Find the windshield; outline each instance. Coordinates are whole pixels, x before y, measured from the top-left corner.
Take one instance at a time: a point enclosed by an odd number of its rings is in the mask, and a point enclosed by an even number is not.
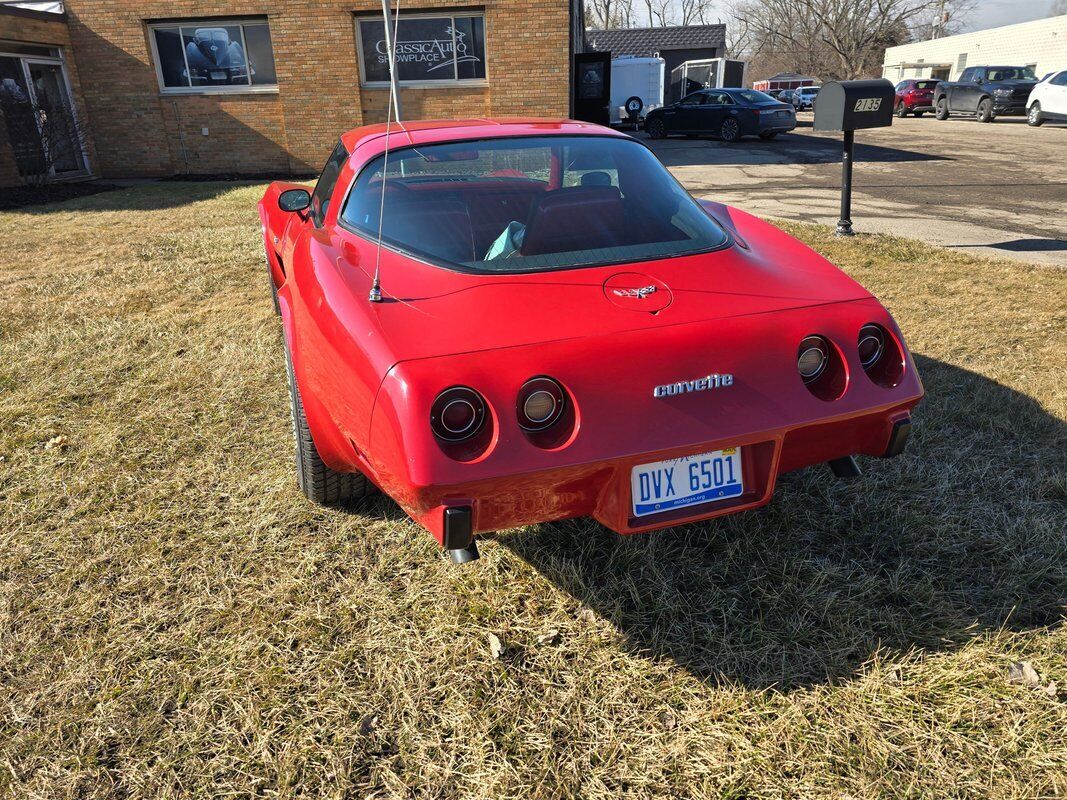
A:
[[[800,90],[802,94],[818,94],[820,87],[805,87]]]
[[[774,103],[778,102],[772,96],[756,90],[741,90],[736,93],[751,103],[755,104]]]
[[[1029,67],[996,67],[988,69],[987,76],[987,80],[992,81],[1025,80],[1036,80],[1036,75],[1033,69]]]
[[[687,194],[647,148],[629,139],[596,136],[507,138],[412,147],[390,151],[386,172],[384,155],[370,162],[357,177],[340,217],[345,224],[372,239],[377,239],[384,177],[383,241],[392,247],[432,262],[468,270],[491,272],[525,272],[655,259],[712,250],[729,242],[726,233]]]

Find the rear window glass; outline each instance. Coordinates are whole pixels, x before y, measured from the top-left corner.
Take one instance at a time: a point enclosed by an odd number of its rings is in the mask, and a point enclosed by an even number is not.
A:
[[[518,137],[413,147],[395,150],[370,162],[357,177],[341,215],[343,223],[375,241],[380,233],[384,244],[433,263],[483,272],[525,272],[664,258],[710,250],[727,244],[728,236],[679,185],[648,149],[632,140],[610,137],[555,137]]]
[[[939,81],[915,81],[915,88],[920,89],[931,89],[935,88]]]
[[[768,103],[778,103],[775,99],[769,95],[756,90],[743,90],[736,93],[751,103],[757,104]]]

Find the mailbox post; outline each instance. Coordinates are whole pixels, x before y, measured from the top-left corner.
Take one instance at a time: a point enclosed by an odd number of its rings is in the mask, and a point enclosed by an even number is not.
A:
[[[895,94],[894,85],[887,80],[830,81],[822,86],[816,99],[814,111],[814,130],[843,131],[842,185],[840,218],[836,230],[837,235],[852,235],[851,204],[854,145],[855,130],[891,126]]]

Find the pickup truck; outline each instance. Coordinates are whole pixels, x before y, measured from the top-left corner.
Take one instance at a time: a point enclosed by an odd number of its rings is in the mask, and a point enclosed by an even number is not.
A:
[[[950,115],[959,113],[972,114],[981,122],[992,122],[997,115],[1025,115],[1027,111],[1027,102],[1030,92],[1037,82],[1037,78],[1032,68],[1014,66],[978,66],[966,68],[956,82],[940,82],[935,89],[934,98],[935,117],[940,120],[947,119]]]

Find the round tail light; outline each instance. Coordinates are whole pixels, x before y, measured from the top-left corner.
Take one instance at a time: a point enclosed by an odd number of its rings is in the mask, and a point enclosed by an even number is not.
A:
[[[546,377],[536,377],[527,381],[519,390],[516,407],[519,426],[527,431],[543,431],[554,425],[561,417],[565,409],[566,396],[561,386],[553,379]]]
[[[472,438],[483,428],[486,416],[486,406],[482,396],[469,387],[457,386],[445,390],[438,395],[431,408],[430,422],[432,431],[437,438],[446,442],[460,442]]]
[[[867,323],[861,327],[857,340],[857,355],[866,374],[874,383],[885,388],[893,388],[899,384],[904,374],[905,364],[904,352],[896,338],[884,327],[875,323]]]
[[[857,350],[859,359],[865,370],[869,370],[877,364],[885,352],[885,331],[879,326],[872,323],[863,326],[859,332]]]
[[[813,383],[821,376],[827,365],[829,357],[829,345],[823,337],[816,335],[806,336],[802,341],[798,349],[797,368],[800,375],[805,384]]]

